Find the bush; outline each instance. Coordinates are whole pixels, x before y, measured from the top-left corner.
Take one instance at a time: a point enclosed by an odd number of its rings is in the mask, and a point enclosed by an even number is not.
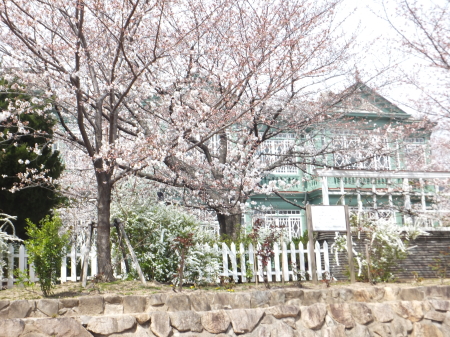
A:
[[[407,257],[408,253],[407,247],[410,240],[414,239],[420,235],[429,235],[415,226],[407,226],[401,227],[385,219],[374,220],[363,218],[359,219],[354,216],[350,220],[352,227],[352,232],[357,234],[360,240],[362,232],[365,236],[362,243],[368,246],[368,250],[370,257],[370,263],[364,251],[362,254],[355,254],[355,259],[359,268],[357,279],[362,281],[377,282],[386,282],[394,280],[395,276],[392,272],[399,264],[403,260]],[[335,258],[338,264],[338,251],[347,251],[347,241],[345,236],[341,236],[337,233],[332,249],[335,254]],[[370,280],[368,275],[368,271],[370,271]]]
[[[177,278],[181,258],[180,254],[173,246],[176,238],[186,237],[192,234],[193,244],[186,254],[184,264],[183,283],[194,283],[198,284],[214,282],[218,276],[220,268],[219,261],[219,253],[209,246],[213,238],[207,233],[201,230],[200,225],[194,217],[183,212],[180,208],[156,203],[152,205],[151,200],[129,204],[118,209],[113,208],[113,216],[121,219],[125,226],[125,230],[130,239],[146,279],[155,280],[161,282],[169,282],[178,283]]]
[[[57,273],[61,267],[62,259],[65,254],[67,246],[69,242],[69,233],[59,234],[62,224],[61,219],[57,216],[51,217],[47,216],[40,221],[38,227],[27,218],[27,234],[30,238],[25,243],[28,252],[29,262],[34,264],[35,271],[39,278],[40,286],[45,297],[51,295],[52,289],[56,283],[57,279]]]

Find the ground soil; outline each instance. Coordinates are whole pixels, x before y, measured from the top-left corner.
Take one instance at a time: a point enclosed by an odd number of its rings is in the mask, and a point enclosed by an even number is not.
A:
[[[50,298],[67,298],[91,295],[113,294],[122,295],[147,295],[157,293],[164,293],[168,292],[172,293],[175,291],[172,285],[153,282],[147,282],[147,285],[143,285],[138,281],[126,281],[118,280],[118,281],[107,283],[89,283],[87,287],[83,288],[80,282],[69,282],[57,285],[54,289],[53,294]],[[244,283],[221,286],[217,285],[197,287],[188,285],[183,288],[183,292],[189,293],[198,291],[221,292],[233,292],[263,290],[267,289],[262,283],[257,286],[253,283]],[[0,291],[0,300],[39,299],[44,298],[38,284],[26,286],[16,286],[11,289],[4,289]],[[380,283],[375,286],[385,286],[408,287],[421,286],[442,285],[450,285],[450,279],[446,279],[442,282],[437,279],[426,279],[420,282],[416,282],[413,280],[403,280],[393,283]],[[374,287],[369,283],[358,282],[354,284],[339,281],[330,283],[331,288],[340,287],[348,287],[357,288]],[[328,284],[320,282],[316,285],[311,282],[302,282],[301,287],[305,289],[324,289]],[[280,283],[270,283],[271,289],[277,289],[285,287],[297,287],[300,285],[289,282],[284,285]]]

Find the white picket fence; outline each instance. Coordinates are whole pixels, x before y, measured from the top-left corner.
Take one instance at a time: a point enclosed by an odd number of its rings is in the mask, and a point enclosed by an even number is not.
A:
[[[28,280],[32,282],[38,281],[38,277],[36,275],[32,264],[28,264],[28,256],[24,245],[16,246],[9,244],[7,256],[0,256],[0,259],[4,259],[6,263],[6,271],[0,269],[0,279],[2,285],[6,283],[8,288],[13,288],[14,283],[18,281],[14,274],[14,270],[19,269],[21,272],[28,271]],[[80,280],[81,274],[81,269],[77,270],[77,262],[81,261],[83,264],[84,254],[77,252],[75,245],[73,245],[62,262],[60,280],[62,284],[68,281],[76,281]],[[92,249],[89,255],[89,259],[90,273],[88,273],[88,277],[92,277],[98,273],[97,268],[96,250]],[[69,263],[66,262],[69,258]]]
[[[309,280],[312,274],[309,250],[300,243],[297,248],[292,242],[288,246],[285,242],[280,246],[275,242],[273,249],[274,255],[265,268],[263,268],[261,258],[256,259],[255,249],[251,243],[246,250],[244,246],[241,242],[238,250],[233,242],[229,248],[224,242],[222,245],[222,272],[219,276],[232,277],[236,282],[240,279],[244,282],[255,281],[255,274],[251,279],[247,279],[247,269],[251,268],[253,275],[255,261],[258,260],[258,269],[259,281],[263,282],[263,274],[266,275],[269,282],[281,282],[283,273],[285,281],[297,281],[298,271],[303,275],[309,274]],[[5,259],[6,265],[6,270],[0,270],[0,279],[2,284],[6,283],[8,288],[12,288],[14,283],[18,281],[14,276],[14,270],[18,269],[23,272],[28,269],[29,275],[29,280],[33,282],[37,281],[33,265],[28,264],[28,257],[25,246],[21,245],[16,250],[11,243],[8,248],[9,253],[5,256],[0,256],[0,259]],[[62,284],[68,281],[79,281],[81,276],[81,268],[77,268],[78,263],[83,263],[83,248],[80,254],[74,245],[63,260],[60,280]],[[315,245],[315,255],[318,279],[321,279],[325,272],[330,272],[328,246],[326,240],[321,247],[317,241]],[[98,273],[96,255],[94,248],[89,255],[89,269],[88,278],[92,277]],[[124,261],[120,261],[121,269],[125,271]],[[214,244],[214,248],[220,251],[218,246]]]
[[[288,249],[286,243],[282,243],[281,248],[276,242],[273,248],[274,256],[268,262],[264,269],[260,257],[258,257],[258,271],[259,281],[263,282],[263,274],[267,276],[268,282],[280,282],[284,274],[284,281],[297,281],[299,272],[305,278],[307,273],[312,280],[311,259],[308,248],[304,248],[301,242],[297,247],[291,242]],[[236,283],[240,277],[243,282],[255,281],[255,274],[249,281],[246,276],[246,272],[247,268],[251,268],[253,275],[255,260],[255,249],[251,243],[246,250],[242,242],[237,250],[236,246],[233,242],[230,247],[223,243],[222,245],[223,269],[221,276],[232,277]],[[314,248],[316,262],[318,279],[322,279],[325,272],[329,273],[327,277],[331,277],[329,260],[328,243],[325,241],[322,246],[322,249],[317,241]]]

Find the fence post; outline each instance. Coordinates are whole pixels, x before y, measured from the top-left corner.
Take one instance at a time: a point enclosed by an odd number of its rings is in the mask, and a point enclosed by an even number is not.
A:
[[[271,262],[271,258],[269,258],[266,266],[266,274],[267,280],[268,282],[272,282],[272,273]]]
[[[19,248],[19,264],[18,264],[20,272],[23,272],[25,269],[25,247],[24,245],[20,245]]]
[[[76,282],[77,281],[76,268],[76,247],[75,243],[73,243],[71,249],[71,256],[70,254],[71,260],[71,280],[72,282]]]
[[[300,241],[299,243],[299,255],[300,261],[299,259],[300,266],[300,270],[302,277],[306,278],[305,265],[305,257],[304,259],[305,250],[302,243]]]
[[[13,273],[14,265],[14,248],[12,244],[9,244],[8,247],[8,253],[9,251],[8,258],[8,275],[7,288],[13,288],[14,282],[14,277]]]
[[[282,272],[284,276],[284,281],[287,282],[289,281],[289,275],[288,262],[288,258],[287,247],[285,242],[283,242],[282,245],[282,257],[283,261],[282,265],[283,269]]]
[[[30,282],[36,282],[37,280],[36,275],[35,277],[35,273],[34,264],[29,264],[29,278]]]
[[[325,271],[329,273],[330,280],[332,278],[331,271],[330,273],[329,256],[328,245],[327,241],[324,241],[323,245],[324,259]]]
[[[251,265],[252,271],[252,275],[251,282],[254,282],[255,280],[256,275],[255,274],[255,265],[254,252],[252,243],[250,243],[248,247],[249,255],[249,264]]]
[[[97,254],[96,247],[94,244],[91,249],[91,254],[90,258],[91,262],[91,276],[93,277],[98,274],[97,259]]]
[[[245,249],[243,244],[241,241],[240,246],[240,250],[239,248],[241,259],[241,281],[244,282],[242,283],[247,282],[246,273],[246,268],[245,253]]]
[[[232,272],[233,278],[236,284],[238,281],[237,264],[236,247],[234,242],[232,242],[230,246],[230,252],[231,252],[230,256],[232,267]]]
[[[226,279],[229,276],[228,271],[228,248],[226,244],[224,243],[222,243],[222,247],[223,263],[223,275]]]
[[[275,274],[275,279],[277,282],[281,281],[281,278],[279,258],[280,251],[279,250],[278,244],[276,241],[274,244],[274,256]]]
[[[322,269],[321,258],[320,245],[318,241],[316,241],[315,246],[315,251],[314,249],[315,257],[317,272],[317,276],[319,280],[322,280]]]
[[[61,267],[61,275],[60,279],[61,283],[63,283],[67,282],[67,255],[68,257],[67,251],[66,251],[63,257]]]
[[[297,268],[298,268],[297,264],[296,263],[296,252],[295,245],[292,241],[290,244],[291,256],[291,264]],[[292,279],[293,281],[297,281],[297,276],[292,266]]]
[[[256,255],[257,259],[258,269],[258,277],[259,282],[264,282],[264,278],[263,275],[264,271],[262,265],[262,260],[261,256]],[[259,248],[260,250],[260,247]]]
[[[307,253],[308,269],[308,273],[311,281],[312,279],[312,269],[311,260],[311,256],[310,251],[311,253],[310,247],[311,243],[309,241],[307,244]]]

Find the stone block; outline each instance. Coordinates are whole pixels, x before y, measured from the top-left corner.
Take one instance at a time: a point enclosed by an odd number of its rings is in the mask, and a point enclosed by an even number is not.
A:
[[[25,323],[20,319],[4,319],[0,320],[0,337],[19,337],[22,333],[25,327]]]
[[[290,305],[280,305],[276,306],[265,309],[265,311],[267,315],[271,315],[278,319],[290,317],[297,317],[300,311],[299,307]]]
[[[174,312],[170,312],[169,314],[171,325],[180,332],[189,331],[197,332],[201,332],[203,329],[201,322],[201,315],[193,311],[178,311]]]
[[[450,286],[445,285],[447,286],[432,286],[424,287],[424,291],[427,298],[446,299],[450,299]]]
[[[201,322],[205,330],[211,333],[216,334],[226,332],[231,322],[229,317],[224,310],[220,310],[216,311],[204,312],[201,318]]]
[[[253,308],[262,308],[269,307],[271,296],[271,295],[269,291],[253,291],[252,293],[251,291],[250,307]]]
[[[319,290],[310,290],[304,292],[303,301],[302,299],[302,304],[306,306],[311,305],[316,303],[320,303],[325,301],[326,296],[323,291]],[[287,303],[290,304],[292,303]]]
[[[274,326],[270,327],[271,332],[270,333],[270,337],[293,337],[295,336],[294,331],[290,326],[286,324],[281,321],[278,321]]]
[[[353,329],[349,330],[346,331],[347,335],[347,337],[371,337],[370,334],[369,330],[366,326],[357,324],[356,325]]]
[[[127,296],[123,297],[122,304],[123,302],[123,312],[126,313],[136,313],[145,312],[147,300],[146,296],[132,295],[134,296]]]
[[[27,300],[18,300],[16,301],[11,301],[10,304],[8,314],[8,318],[22,318],[29,317],[30,314],[33,309],[35,304],[33,300],[31,303]]]
[[[114,333],[119,333],[131,329],[135,326],[136,322],[135,317],[127,315],[122,315],[118,316],[110,316],[94,317],[90,320],[87,325],[87,330],[92,332],[96,334],[108,335]]]
[[[98,315],[103,314],[104,310],[104,301],[102,296],[85,296],[87,297],[83,297],[79,298],[79,313],[83,315]]]
[[[398,295],[400,291],[400,288],[398,287],[384,287],[384,295],[383,300],[386,301],[393,301],[398,300]]]
[[[115,304],[105,303],[104,314],[105,315],[119,315],[124,313],[123,305],[121,304]]]
[[[413,337],[445,337],[441,330],[436,326],[432,324],[428,324],[421,322],[415,322],[414,325],[413,331],[411,335]]]
[[[354,327],[355,326],[355,322],[351,314],[349,305],[346,303],[337,303],[335,304],[329,304],[328,307],[328,311],[333,318],[339,323],[346,327],[344,328],[350,329]]]
[[[0,311],[3,310],[9,306],[10,302],[9,300],[0,300]]]
[[[328,327],[322,330],[322,336],[325,337],[347,337],[345,331],[345,327],[342,325],[335,325],[337,326]]]
[[[371,302],[374,295],[374,291],[370,289],[355,289],[353,295],[353,300],[356,302]]]
[[[286,289],[285,292],[285,302],[286,302],[293,299],[298,299],[303,300],[304,295],[304,291],[301,289]]]
[[[334,298],[336,302],[349,302],[353,300],[353,289],[347,288],[337,288],[335,289],[331,289],[331,297]]]
[[[165,303],[167,296],[166,294],[153,294],[147,297],[147,310],[149,310],[149,306],[163,306]]]
[[[195,311],[210,311],[211,309],[210,303],[212,300],[212,296],[204,293],[200,293],[198,294],[194,294],[190,295],[191,308]]]
[[[38,315],[37,316],[47,317],[51,317],[57,315],[59,310],[59,302],[58,300],[46,299],[41,299],[36,302],[36,310],[35,310]],[[38,314],[43,314],[41,315]]]
[[[272,306],[280,305],[285,303],[286,301],[286,295],[285,291],[281,290],[273,290],[275,291],[271,291],[270,297],[270,301],[269,305]]]
[[[447,300],[431,299],[428,301],[435,310],[444,311],[450,311],[450,301]]]
[[[312,329],[316,329],[320,327],[323,323],[327,312],[325,304],[321,303],[317,303],[307,307],[301,307],[301,321],[307,328]]]
[[[170,324],[170,318],[168,313],[166,312],[159,311],[157,312],[152,313],[151,320],[150,328],[153,333],[158,337],[168,337],[172,332],[172,328]]]
[[[123,300],[123,297],[118,295],[112,294],[105,294],[104,297],[104,302],[110,304],[122,304]]]
[[[34,323],[35,327],[42,332],[50,336],[61,337],[92,337],[92,335],[78,322],[74,319],[66,317],[62,318],[53,318],[37,319]]]
[[[138,323],[141,325],[145,324],[150,321],[151,317],[151,314],[149,313],[138,313],[133,315]]]
[[[391,337],[392,335],[390,324],[386,323],[374,322],[368,327],[371,334],[371,336],[384,337]]]
[[[386,323],[392,321],[394,318],[394,314],[391,307],[388,303],[368,303],[367,306],[371,309],[372,313],[372,314],[378,322],[382,323]]]
[[[68,299],[59,299],[59,309],[67,308],[71,308],[78,307],[79,305],[79,299],[77,298],[70,298]]]
[[[373,317],[372,312],[368,306],[364,303],[350,303],[349,306],[350,311],[355,321],[360,324],[365,325],[373,321]]]
[[[424,300],[425,297],[425,293],[419,288],[402,288],[399,293],[399,299],[403,301],[420,301]]]
[[[187,311],[191,310],[191,304],[189,296],[181,294],[175,294],[173,295],[168,295],[166,299],[166,304],[168,308],[168,311],[174,312],[175,311]]]
[[[426,312],[424,316],[425,319],[427,319],[438,322],[443,322],[446,317],[446,315],[445,313],[433,310],[429,310],[431,311]]]
[[[231,322],[233,329],[236,334],[248,333],[253,331],[253,330],[261,319],[264,314],[264,309],[236,309],[234,310],[230,310],[226,312]]]
[[[412,322],[417,322],[423,319],[424,316],[422,308],[422,303],[418,301],[400,301],[392,304],[391,305],[394,312],[401,317],[405,318],[411,321]]]
[[[410,331],[412,331],[413,327],[412,323],[408,320],[400,317],[395,317],[393,321],[391,321],[391,326],[390,324],[392,334],[393,336],[397,336],[399,335],[404,336],[408,336]]]

